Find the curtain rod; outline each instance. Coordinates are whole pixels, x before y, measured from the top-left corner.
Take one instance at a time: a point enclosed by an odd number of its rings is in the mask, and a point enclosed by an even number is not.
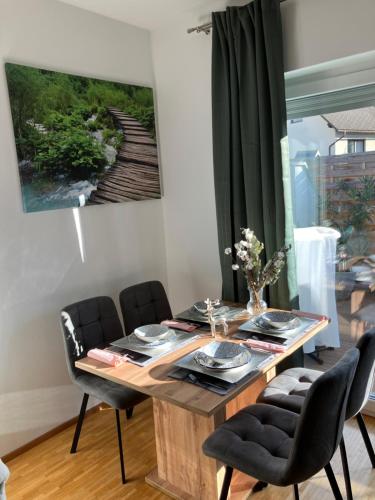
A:
[[[212,22],[208,22],[206,23],[195,27],[189,28],[187,30],[188,35],[189,34],[194,32],[199,33],[203,32],[207,35],[211,33],[210,32],[212,28]],[[280,0],[280,3],[282,3],[287,0]]]

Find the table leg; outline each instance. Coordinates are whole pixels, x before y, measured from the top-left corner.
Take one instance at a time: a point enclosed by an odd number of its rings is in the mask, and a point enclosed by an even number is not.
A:
[[[351,294],[351,314],[354,314],[360,310],[361,306],[366,294],[366,290],[353,290]]]
[[[202,451],[202,444],[205,440],[225,418],[225,409],[210,417],[201,416],[167,402],[153,398],[153,402],[157,460],[157,470],[146,477],[146,482],[158,488],[173,498],[184,499],[202,499],[213,500],[218,498],[224,476],[224,467],[216,461],[205,456]]]
[[[205,439],[226,419],[244,407],[255,402],[259,393],[264,387],[270,375],[256,381],[230,402],[227,407],[220,410],[213,416],[207,417],[194,413],[170,403],[153,398],[155,434],[157,457],[157,468],[146,477],[146,482],[162,491],[173,498],[188,500],[214,500],[219,498],[225,470],[223,464],[205,456],[202,451],[202,445]],[[231,489],[234,498],[242,498],[242,492],[246,492],[245,498],[252,486],[257,481],[243,474],[236,472],[232,480]]]

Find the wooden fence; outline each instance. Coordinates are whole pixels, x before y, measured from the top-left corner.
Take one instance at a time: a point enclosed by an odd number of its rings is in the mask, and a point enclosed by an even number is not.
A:
[[[360,188],[363,184],[362,178],[367,177],[375,178],[375,152],[369,152],[367,153],[361,153],[331,156],[323,156],[315,160],[315,165],[317,165],[316,177],[317,185],[321,194],[332,203],[345,207],[341,212],[339,217],[343,220],[347,217],[351,206],[359,202],[351,199],[343,191],[339,189],[340,181],[345,181],[349,183],[351,187]],[[370,241],[370,253],[375,253],[375,218],[373,217],[372,221],[365,224],[365,229]],[[321,219],[327,218],[327,204],[323,202],[320,215]],[[375,199],[368,202],[375,207]]]

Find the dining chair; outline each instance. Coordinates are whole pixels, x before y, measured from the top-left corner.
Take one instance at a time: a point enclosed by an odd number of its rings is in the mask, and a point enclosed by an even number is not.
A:
[[[300,414],[271,405],[258,403],[244,408],[221,425],[203,444],[203,451],[207,455],[227,465],[220,500],[226,500],[234,468],[263,482],[279,486],[293,485],[295,500],[299,499],[298,484],[308,479],[324,468],[336,499],[343,499],[330,463],[332,457],[340,442],[343,428],[349,392],[359,357],[358,348],[351,348],[337,364],[318,378],[311,386],[307,394]]]
[[[9,477],[9,470],[8,468],[0,458],[0,500],[6,500],[5,485],[6,482]]]
[[[157,281],[147,281],[129,287],[121,291],[119,297],[123,318],[125,333],[127,335],[131,334],[137,327],[149,324],[159,323],[168,319],[172,319],[172,311],[164,288],[161,282]]]
[[[373,468],[375,468],[375,455],[361,411],[368,399],[374,378],[375,364],[375,328],[365,333],[359,340],[356,346],[359,351],[359,360],[348,400],[345,420],[356,417],[357,422],[367,450]],[[257,402],[269,404],[298,413],[300,413],[307,393],[313,383],[322,376],[323,372],[304,368],[293,368],[283,372],[272,380],[258,397]],[[349,469],[344,438],[343,436],[340,442],[340,450],[348,499],[353,499],[352,493]]]
[[[68,371],[72,380],[83,392],[83,398],[70,452],[76,453],[79,439],[89,397],[92,396],[106,403],[115,409],[122,482],[126,482],[120,419],[120,410],[125,410],[128,418],[132,416],[133,407],[148,397],[141,393],[95,375],[80,370],[75,367],[75,361],[87,356],[89,350],[95,348],[102,348],[123,336],[123,332],[119,317],[114,302],[110,297],[101,296],[88,299],[66,306],[61,312],[61,320]]]

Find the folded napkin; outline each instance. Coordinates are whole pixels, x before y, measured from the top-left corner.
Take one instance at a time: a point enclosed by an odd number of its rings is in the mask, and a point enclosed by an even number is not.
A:
[[[112,352],[96,348],[88,351],[87,356],[91,358],[109,365],[114,367],[118,367],[127,361],[127,356]]]
[[[274,343],[251,339],[246,339],[244,343],[255,349],[263,349],[268,351],[277,353],[281,353],[285,352],[288,348],[288,346],[283,345]]]
[[[198,328],[198,325],[195,325],[190,323],[174,320],[165,320],[160,323],[163,325],[173,328],[188,332],[191,332]]]

